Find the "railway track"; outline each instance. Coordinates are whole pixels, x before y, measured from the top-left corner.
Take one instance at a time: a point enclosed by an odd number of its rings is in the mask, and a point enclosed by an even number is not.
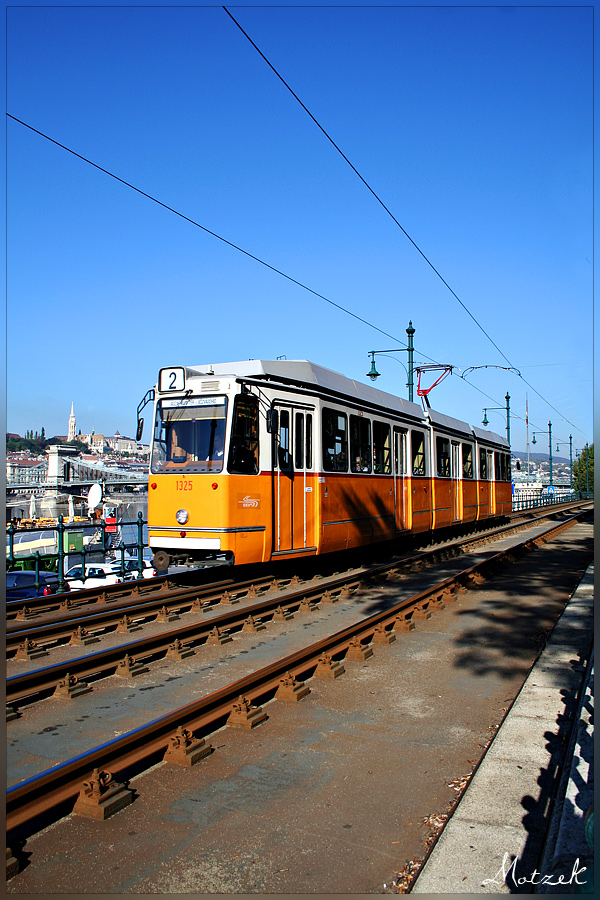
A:
[[[84,589],[79,591],[38,597],[25,600],[8,600],[6,604],[6,620],[26,621],[39,616],[47,617],[54,612],[61,613],[78,612],[84,616],[88,610],[93,614],[97,607],[109,604],[114,608],[134,605],[137,601],[141,604],[153,600],[161,605],[180,600],[189,586],[189,595],[202,588],[208,592],[229,586],[242,591],[244,582],[238,583],[236,572],[223,578],[223,567],[219,567],[219,579],[214,582],[208,581],[210,575],[207,569],[143,579],[97,588]],[[572,501],[526,512],[520,511],[512,513],[506,518],[515,523],[522,519],[526,522],[549,518],[559,513],[591,506],[581,501]],[[485,527],[473,533],[482,535],[496,533],[496,528]],[[441,537],[437,534],[434,539],[442,546],[454,538]],[[320,557],[321,561],[326,565],[326,557]]]
[[[276,578],[273,574],[266,574],[262,573],[246,580],[239,580],[239,576],[220,579],[216,582],[187,584],[194,573],[186,573],[183,584],[165,577],[137,581],[126,584],[110,585],[105,588],[80,591],[72,595],[57,595],[7,602],[8,655],[15,653],[13,635],[28,636],[33,640],[40,640],[46,628],[50,638],[58,639],[60,622],[65,628],[60,637],[71,637],[67,623],[76,622],[75,629],[83,625],[84,620],[116,625],[123,615],[159,615],[167,604],[177,604],[181,610],[201,605],[203,609],[222,601],[223,597],[239,598],[254,591],[264,591],[271,582],[279,582],[280,586],[297,579],[297,575]],[[517,512],[510,524],[476,531],[463,538],[444,537],[423,551],[423,558],[449,546],[468,546],[474,541],[491,539],[514,526],[527,527],[533,522],[548,518],[565,511],[589,508],[589,504],[565,504],[564,510],[554,508],[526,516]],[[409,565],[419,556],[405,552],[394,556],[393,560],[404,559]],[[328,560],[326,556],[322,561],[326,567]]]
[[[510,559],[515,560],[577,521],[578,516],[570,516],[503,552],[490,554],[476,565],[467,566],[455,575],[311,644],[225,686],[127,733],[10,787],[7,793],[7,831],[11,841],[33,833],[41,824],[71,811],[78,797],[96,804],[99,810],[132,799],[125,782],[132,776],[166,757],[187,764],[211,750],[203,741],[215,730],[238,719],[241,726],[250,727],[267,714],[261,708],[274,698],[296,699],[308,690],[312,677],[336,677],[345,660],[353,658],[363,659],[372,652],[372,645],[391,643],[399,631],[414,628],[415,620],[432,612],[454,598],[457,592],[477,585]],[[279,606],[294,611],[330,601],[346,590],[350,594],[359,589],[356,572],[309,586],[291,586],[285,593],[285,605],[273,590],[253,606],[266,618],[272,616]],[[219,614],[201,625],[204,631],[188,641],[203,641],[207,629],[221,627],[233,630],[248,611],[244,609]],[[371,589],[377,581],[396,577],[398,560],[369,569],[361,577],[369,581]],[[20,691],[40,692],[44,669],[23,677],[32,679],[28,687],[13,680],[14,696]],[[146,642],[146,658],[137,650],[137,657],[145,660],[165,650],[151,644]],[[461,550],[453,545],[435,550],[455,555]],[[425,557],[409,559],[410,565],[423,566]],[[98,669],[100,654],[94,654],[96,663],[85,663]],[[123,648],[109,651],[123,656]],[[159,639],[172,638],[175,630]]]
[[[79,610],[75,617],[64,613],[41,621],[14,620],[7,624],[7,655],[20,660],[38,660],[49,656],[48,649],[65,644],[84,647],[99,643],[102,636],[110,633],[133,634],[152,621],[167,624],[177,620],[184,612],[211,613],[210,618],[170,628],[152,636],[137,638],[106,650],[102,649],[7,678],[6,699],[11,708],[10,716],[22,704],[65,690],[68,684],[79,685],[79,691],[91,680],[116,674],[125,675],[160,658],[182,659],[182,654],[189,655],[204,643],[224,643],[237,631],[253,631],[271,622],[281,621],[322,601],[334,602],[362,584],[372,583],[381,577],[415,570],[461,554],[508,534],[530,527],[534,519],[498,527],[482,534],[456,540],[363,569],[336,576],[322,577],[302,583],[295,577],[279,581],[268,575],[249,581],[240,581],[233,586],[230,581],[224,581],[202,588],[181,588],[173,593],[167,607],[162,596],[151,600],[137,598],[107,607]],[[248,601],[238,608],[240,600]],[[216,612],[217,605],[225,611]]]
[[[204,622],[182,625],[153,636],[123,643],[117,648],[89,654],[38,670],[10,677],[7,681],[7,702],[13,706],[24,701],[45,696],[57,689],[63,690],[65,679],[98,678],[123,671],[127,673],[132,665],[147,663],[166,655],[176,659],[199,644],[221,642],[238,630],[249,630],[290,615],[304,605],[317,602],[326,590],[334,599],[350,584],[375,579],[382,574],[412,570],[460,554],[519,529],[527,528],[540,517],[535,517],[516,524],[503,525],[477,535],[442,543],[433,547],[341,575],[302,582],[296,577],[278,580],[269,575],[233,584],[229,579],[201,588],[187,587],[172,591],[167,607],[163,594],[152,599],[136,597],[114,601],[109,608],[104,604],[78,609],[75,616],[64,610],[60,614],[44,616],[43,621],[21,617],[7,623],[7,655],[20,660],[34,660],[48,657],[48,649],[67,643],[83,647],[98,643],[102,636],[111,633],[127,634],[139,631],[143,625],[153,621],[168,624],[186,612],[209,613],[218,605],[227,610]],[[231,608],[242,599],[252,601],[239,610]],[[262,594],[264,599],[253,600]]]

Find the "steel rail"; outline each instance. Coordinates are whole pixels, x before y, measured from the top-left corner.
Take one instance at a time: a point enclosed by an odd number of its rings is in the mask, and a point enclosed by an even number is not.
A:
[[[102,587],[84,588],[80,590],[29,598],[7,599],[6,606],[7,618],[14,618],[24,606],[41,614],[64,607],[66,600],[71,607],[92,605],[101,602],[110,602],[114,599],[132,593],[135,584],[138,593],[150,593],[165,588],[169,591],[167,576],[157,576],[156,578],[125,581],[115,584],[108,584]],[[127,585],[131,585],[128,592]]]
[[[12,705],[45,695],[55,690],[61,681],[70,675],[80,679],[105,677],[114,674],[124,657],[130,657],[137,662],[148,662],[163,657],[177,640],[186,647],[207,639],[214,627],[225,633],[241,629],[247,616],[255,616],[259,619],[273,615],[279,605],[288,610],[297,608],[304,598],[318,598],[327,591],[333,594],[360,581],[368,582],[408,566],[422,566],[441,558],[458,555],[466,547],[489,542],[491,535],[470,537],[446,546],[440,546],[403,559],[376,565],[367,569],[320,580],[315,584],[306,583],[289,592],[260,600],[252,605],[224,612],[204,621],[180,626],[150,637],[136,639],[107,650],[102,650],[8,678],[6,682],[6,701]],[[522,530],[531,523],[501,526],[493,536]]]
[[[7,622],[7,634],[28,634],[34,639],[42,641],[46,627],[50,638],[69,635],[67,624],[72,621],[83,626],[83,619],[87,618],[90,624],[112,621],[106,618],[105,603],[99,603],[91,608],[88,600],[82,609],[77,601],[62,595],[60,615],[48,616],[44,615],[43,623],[32,613],[30,607],[23,608],[22,601],[12,601],[12,604],[20,604],[20,613],[17,617],[18,623],[13,619]],[[218,594],[220,588],[235,584],[236,595],[247,589],[265,584],[273,576],[265,576],[257,579],[238,582],[233,579],[227,579],[205,585],[184,586],[170,585],[169,592],[155,597],[150,600],[139,596],[140,581],[134,583],[131,593],[121,590],[113,592],[117,595],[114,600],[107,597],[106,603],[110,602],[110,609],[125,614],[135,614],[159,608],[166,602],[179,604],[182,609],[189,598],[211,597],[211,593]],[[438,547],[468,543],[502,532],[497,527],[472,533],[465,538],[458,538],[441,540],[438,546],[419,552],[428,553]],[[517,526],[522,527],[548,517],[547,514],[542,516],[534,516]],[[63,633],[58,629],[50,628],[55,624],[62,623],[65,627]],[[516,523],[510,523],[500,528],[512,528]],[[74,613],[78,614],[75,619],[65,617]],[[120,604],[117,598],[128,597]],[[41,603],[45,598],[34,598]],[[291,579],[283,578],[281,584]],[[9,647],[15,642],[9,640]]]
[[[161,596],[148,600],[143,598],[133,602],[115,603],[106,608],[103,603],[100,610],[68,610],[60,616],[51,617],[40,622],[39,619],[11,621],[6,628],[6,643],[7,655],[16,652],[19,643],[29,639],[42,644],[70,638],[78,628],[108,629],[112,624],[116,627],[124,616],[132,617],[137,620],[157,617],[168,602],[169,612],[180,612],[202,602],[202,611],[219,604],[225,592],[235,599],[252,592],[266,591],[275,581],[271,575],[245,582],[237,582],[234,587],[231,581],[215,582],[209,587],[188,588],[167,597]],[[280,585],[291,580],[282,579]]]
[[[128,598],[128,602],[135,603],[135,598],[140,597],[140,602],[144,601],[145,595],[154,595],[167,599],[175,594],[189,592],[204,588],[208,589],[223,585],[235,585],[235,578],[228,578],[202,584],[187,585],[169,581],[165,576],[149,579],[127,580],[118,584],[107,585],[102,588],[83,589],[67,593],[7,601],[7,618],[14,619],[25,606],[31,612],[35,609],[37,614],[42,615],[55,610],[81,609],[82,613],[90,608],[110,603],[115,604],[119,599]]]
[[[180,590],[185,586],[169,580],[178,575],[164,575],[149,579],[135,579],[117,584],[94,588],[85,588],[72,593],[71,592],[24,599],[6,600],[6,613],[7,619],[15,618],[25,606],[31,612],[35,611],[41,614],[61,608],[88,606],[103,602],[111,603],[122,597],[142,594],[165,590],[165,598],[174,591]],[[569,501],[562,504],[544,507],[539,510],[517,511],[509,513],[507,518],[529,516],[536,518],[544,518],[573,506],[581,505],[582,501]],[[182,577],[189,577],[190,573],[178,573]],[[442,541],[445,538],[437,532]],[[232,578],[228,581],[233,583],[236,579]],[[205,587],[209,587],[214,584],[210,582]],[[471,523],[475,525],[484,523]]]
[[[215,627],[225,634],[242,628],[249,615],[262,623],[265,616],[273,616],[279,605],[286,609],[297,608],[305,597],[318,597],[327,591],[334,593],[341,590],[353,581],[360,581],[359,577],[350,580],[346,575],[332,581],[311,586],[306,585],[283,597],[279,595],[259,601],[251,606],[232,609],[203,621],[181,626],[156,635],[127,642],[113,648],[100,651],[8,678],[6,684],[6,695],[7,703],[13,704],[54,690],[60,681],[70,675],[81,679],[105,676],[114,673],[124,657],[131,657],[137,662],[147,663],[163,656],[176,641],[180,641],[184,650],[206,639]]]
[[[505,549],[440,583],[401,601],[389,609],[375,614],[303,649],[295,652],[200,699],[177,709],[100,746],[7,788],[7,845],[18,829],[31,831],[44,815],[70,812],[85,780],[90,778],[94,769],[107,769],[115,780],[125,780],[162,757],[177,729],[184,728],[203,737],[226,724],[234,703],[242,696],[252,703],[266,701],[272,698],[283,677],[288,674],[301,681],[311,677],[321,657],[326,653],[332,658],[343,656],[352,641],[368,639],[378,626],[385,626],[395,622],[398,616],[410,609],[439,598],[441,594],[447,595],[461,585],[475,587],[477,579],[500,564],[506,556],[514,558],[548,540],[578,521],[579,516],[573,516],[510,548]]]

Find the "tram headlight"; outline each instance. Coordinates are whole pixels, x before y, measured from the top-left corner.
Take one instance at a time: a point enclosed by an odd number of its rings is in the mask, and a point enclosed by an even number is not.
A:
[[[188,520],[188,511],[184,509],[179,509],[176,514],[176,519],[179,524],[182,525],[186,524]]]

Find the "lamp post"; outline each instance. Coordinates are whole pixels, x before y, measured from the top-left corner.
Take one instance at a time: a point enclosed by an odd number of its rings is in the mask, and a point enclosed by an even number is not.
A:
[[[380,375],[375,366],[375,355],[386,355],[390,353],[401,352],[408,352],[408,371],[400,360],[395,360],[405,367],[407,374],[408,400],[413,403],[414,389],[414,367],[413,363],[414,349],[413,338],[415,331],[410,320],[409,326],[406,330],[408,337],[408,346],[401,348],[394,348],[386,350],[368,351],[371,358],[371,368],[367,375],[374,382]]]
[[[508,392],[505,396],[506,403],[506,407],[491,408],[489,407],[483,409],[484,417],[481,423],[486,427],[489,423],[487,416],[487,410],[501,410],[506,412],[506,426],[507,440],[510,448],[510,396]]]
[[[536,442],[536,434],[549,434],[549,472],[550,486],[553,486],[552,458],[552,425],[551,421],[548,422],[549,427],[548,431],[534,431],[533,436],[532,443],[535,444]]]
[[[570,487],[571,493],[573,490],[573,469],[572,446],[572,435],[569,436],[570,458]],[[557,441],[556,450],[558,452],[562,444],[566,444],[566,440],[561,442]]]

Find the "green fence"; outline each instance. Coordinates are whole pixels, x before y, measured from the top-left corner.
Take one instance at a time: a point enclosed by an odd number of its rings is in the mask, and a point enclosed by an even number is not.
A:
[[[23,569],[34,570],[36,574],[36,591],[40,586],[39,572],[44,571],[57,571],[58,583],[57,593],[65,592],[68,588],[65,578],[65,559],[70,554],[79,554],[82,558],[82,580],[85,581],[85,559],[93,554],[106,554],[110,549],[107,537],[115,527],[114,523],[107,525],[103,518],[95,527],[101,530],[101,541],[92,547],[84,545],[83,539],[84,534],[80,526],[70,527],[64,523],[63,516],[58,516],[58,525],[27,529],[27,533],[55,531],[57,552],[53,553],[42,553],[38,550],[34,553],[15,553],[15,534],[17,530],[11,521],[7,529],[7,556],[6,565],[7,571]],[[117,523],[120,528],[126,525],[137,525],[137,542],[130,544],[121,543],[117,549],[120,553],[120,573],[123,578],[125,574],[125,552],[129,549],[137,549],[137,566],[131,571],[137,571],[137,579],[143,579],[143,553],[145,546],[143,540],[144,517],[140,511],[136,521]]]

